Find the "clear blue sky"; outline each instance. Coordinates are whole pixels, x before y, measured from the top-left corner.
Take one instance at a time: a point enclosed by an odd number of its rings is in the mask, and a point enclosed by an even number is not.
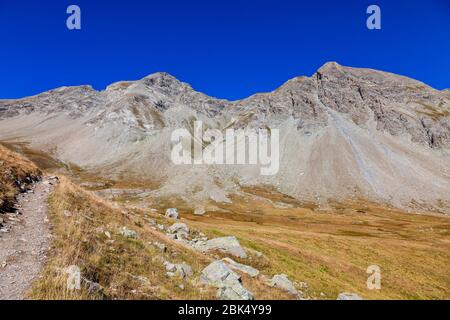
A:
[[[44,1],[0,0],[0,98],[15,98],[34,94],[63,85],[89,84],[98,90],[115,81],[138,79],[156,71],[165,71],[190,84],[196,89],[217,97],[231,99],[241,98],[256,92],[273,90],[287,80],[297,75],[312,75],[325,61],[336,61],[343,65],[375,68],[413,77],[439,89],[450,87],[450,0],[347,0],[343,1],[257,0],[145,0],[72,0]],[[371,31],[366,28],[366,7],[371,4],[378,4],[382,10],[382,31]],[[71,4],[80,5],[82,13],[82,31],[69,31],[66,27],[66,7]]]

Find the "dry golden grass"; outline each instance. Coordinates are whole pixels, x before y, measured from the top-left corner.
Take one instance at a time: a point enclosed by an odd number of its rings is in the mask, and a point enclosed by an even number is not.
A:
[[[30,183],[27,179],[36,180],[41,175],[41,171],[30,161],[0,145],[0,211],[9,209],[8,207],[12,204],[16,196],[20,191],[20,185]]]
[[[213,258],[193,250],[189,247],[168,238],[162,233],[151,228],[147,221],[151,217],[164,224],[170,223],[163,216],[148,214],[140,210],[127,210],[116,208],[106,201],[72,183],[63,176],[49,201],[50,209],[50,217],[54,239],[47,263],[40,279],[34,284],[30,295],[31,299],[215,299],[215,288],[199,286],[198,281],[201,270],[211,262]],[[86,287],[79,291],[71,291],[67,289],[67,276],[63,270],[72,264],[80,267],[82,276],[91,281],[98,282],[104,289],[102,294],[90,294]],[[163,264],[164,260],[174,263],[186,262],[193,267],[194,277],[185,280],[167,277]],[[283,293],[275,289],[263,285],[263,280],[249,279],[245,278],[245,284],[255,290],[254,295],[260,299],[279,298],[289,298]],[[137,239],[128,239],[119,234],[119,229],[124,226],[137,232],[139,236]],[[150,244],[155,241],[163,243],[169,248],[167,252],[163,253]],[[181,290],[178,284],[183,284],[185,288]],[[147,281],[142,281],[139,277],[144,277]],[[104,233],[109,232],[111,239]]]

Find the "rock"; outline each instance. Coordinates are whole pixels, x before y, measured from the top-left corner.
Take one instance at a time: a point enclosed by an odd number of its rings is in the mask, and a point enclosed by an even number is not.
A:
[[[287,275],[283,274],[278,274],[280,275],[276,275],[271,279],[269,284],[274,287],[279,288],[293,295],[298,295],[298,292],[291,281],[288,279]]]
[[[218,292],[217,293],[217,297],[222,300],[253,300],[254,298],[252,294],[247,290],[243,287],[241,283],[236,283],[232,285],[219,288]]]
[[[189,277],[193,275],[193,272],[191,266],[185,263],[178,264],[174,264],[167,261],[166,261],[162,264],[164,265],[167,272],[171,274],[168,276],[177,276],[181,278]]]
[[[4,262],[2,264],[1,262],[0,268],[3,268],[1,269],[6,268],[7,264],[8,263]]]
[[[188,226],[184,223],[176,223],[169,227],[168,230],[170,233],[174,233],[179,235],[183,235],[187,236],[189,234],[189,230]]]
[[[200,281],[201,283],[206,284],[213,285],[219,287],[223,286],[226,283],[231,283],[236,281],[240,282],[240,276],[234,272],[231,268],[226,265],[223,261],[218,260],[213,262],[204,269],[201,274]]]
[[[180,218],[179,217],[179,213],[177,209],[175,208],[170,208],[166,210],[165,216],[169,218],[176,219]]]
[[[238,263],[233,260],[229,258],[223,258],[222,261],[223,261],[230,267],[235,270],[237,270],[245,273],[252,277],[257,277],[259,274],[259,270],[256,269],[250,266]]]
[[[103,289],[101,285],[95,282],[89,280],[85,278],[82,278],[83,284],[83,285],[87,290],[89,294],[98,294],[103,292]]]
[[[166,260],[163,264],[165,267],[166,271],[171,272],[175,272],[176,270],[176,265],[171,263],[167,261]]]
[[[244,250],[240,245],[239,241],[233,236],[229,236],[227,237],[216,238],[206,241],[199,241],[193,245],[196,249],[203,252],[213,250],[219,250],[223,252],[228,253],[237,257],[242,258],[248,258]]]
[[[162,252],[163,252],[163,253],[167,251],[166,245],[162,244],[164,243],[157,242],[153,242],[153,245],[157,248]]]
[[[364,299],[357,294],[356,293],[352,293],[344,292],[345,293],[340,293],[337,298],[337,300],[362,300]]]
[[[158,224],[157,226],[159,230],[164,231],[165,230],[165,226],[161,224]]]
[[[196,209],[195,207],[194,214],[195,215],[201,216],[204,215],[206,211],[205,210],[203,207],[197,207]]]
[[[156,220],[152,219],[146,219],[146,220],[149,224],[150,225],[156,227],[157,225],[157,224]]]
[[[243,287],[241,281],[240,276],[228,267],[223,261],[217,260],[212,263],[205,268],[202,272],[200,279],[200,283],[214,286],[218,288],[217,297],[223,300],[253,300],[253,295],[247,290]]]
[[[191,266],[185,263],[181,263],[183,264],[177,264],[176,266],[176,270],[175,274],[181,278],[190,277],[193,275],[193,271]]]
[[[120,233],[123,236],[127,238],[136,239],[138,238],[138,236],[136,232],[132,230],[131,230],[124,226],[124,227],[121,228]]]

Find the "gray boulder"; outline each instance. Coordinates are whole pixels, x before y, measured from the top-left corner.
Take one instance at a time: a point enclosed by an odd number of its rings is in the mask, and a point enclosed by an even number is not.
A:
[[[273,287],[279,288],[293,295],[298,295],[298,292],[295,287],[293,283],[288,279],[287,275],[283,274],[278,274],[280,275],[276,275],[270,280],[269,284]]]
[[[240,245],[239,241],[233,236],[226,237],[216,238],[210,240],[204,241],[200,241],[194,244],[194,248],[203,252],[214,250],[218,250],[232,255],[241,258],[247,258],[247,255],[244,250]]]
[[[173,264],[169,262],[165,261],[164,264],[166,270],[168,275],[171,276],[177,276],[181,278],[184,278],[189,277],[193,275],[193,272],[191,266],[185,263],[177,264]]]
[[[345,293],[340,293],[337,298],[337,300],[362,300],[364,299],[357,294],[356,293],[352,293],[344,292]]]
[[[189,230],[188,226],[184,223],[175,223],[175,224],[168,228],[169,233],[176,234],[179,236],[177,237],[187,237],[189,234]]]
[[[223,261],[231,268],[245,273],[252,277],[257,277],[259,274],[259,270],[247,265],[241,264],[229,258],[223,258],[222,261]]]
[[[201,216],[205,214],[205,209],[202,207],[197,207],[196,209],[195,207],[194,214],[195,215]]]
[[[247,290],[243,287],[241,281],[240,276],[228,267],[223,261],[217,260],[212,263],[205,268],[202,272],[200,279],[200,283],[214,286],[218,288],[217,297],[223,300],[253,300],[253,295]]]
[[[137,239],[138,236],[136,232],[132,230],[131,230],[124,226],[120,230],[120,234],[125,237],[128,238]]]

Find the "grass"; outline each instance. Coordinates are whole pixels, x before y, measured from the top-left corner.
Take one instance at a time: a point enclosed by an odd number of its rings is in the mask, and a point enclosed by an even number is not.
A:
[[[302,202],[265,187],[243,189],[245,196],[233,196],[231,204],[203,203],[207,213],[203,216],[193,216],[192,204],[175,198],[144,201],[147,206],[158,209],[159,215],[146,210],[133,208],[139,200],[108,202],[85,190],[63,177],[50,199],[50,214],[54,239],[47,263],[41,277],[34,285],[29,298],[41,299],[215,299],[215,290],[199,286],[197,280],[202,269],[214,259],[221,258],[223,254],[204,255],[168,238],[148,225],[147,219],[152,218],[163,224],[169,224],[162,214],[169,207],[177,207],[181,213],[182,221],[211,237],[235,235],[250,253],[250,259],[237,261],[254,266],[268,277],[278,273],[285,273],[293,280],[306,282],[309,286],[308,295],[314,298],[335,299],[338,293],[345,291],[355,292],[367,299],[450,299],[450,221],[448,216],[425,214],[414,214],[361,200],[343,203],[331,203],[325,210],[314,204]],[[13,197],[17,191],[14,181],[40,172],[34,165],[4,148],[0,148],[2,200]],[[104,289],[101,294],[91,294],[85,287],[80,291],[67,291],[64,269],[71,265],[80,266],[84,278],[100,283]],[[244,285],[259,299],[287,299],[291,297],[264,284],[264,280],[243,277]],[[162,264],[164,260],[175,262],[186,262],[193,267],[195,276],[187,280],[167,278]],[[370,290],[365,286],[369,275],[365,272],[370,265],[379,265],[382,276],[382,290]],[[136,231],[140,235],[136,240],[124,238],[118,231],[123,226]],[[170,249],[163,254],[151,245],[154,240],[163,243]],[[124,182],[110,181],[110,185],[127,188],[141,186]],[[83,181],[90,174],[82,172],[78,177]],[[258,259],[254,251],[260,251],[265,255]],[[178,287],[182,282],[184,291]]]
[[[9,210],[12,205],[17,194],[21,192],[20,186],[25,185],[25,186],[38,179],[42,173],[32,162],[0,145],[0,212],[3,211]]]
[[[320,211],[298,202],[294,208],[278,209],[266,201],[261,201],[259,197],[254,200],[234,197],[233,204],[225,204],[220,206],[221,211],[209,212],[203,217],[194,216],[186,209],[186,217],[190,224],[201,230],[217,235],[236,235],[244,246],[264,253],[268,262],[263,270],[269,274],[285,273],[294,280],[308,282],[311,296],[335,299],[338,293],[345,291],[355,292],[368,299],[450,299],[450,274],[447,269],[450,262],[450,218],[442,216],[410,214],[397,210],[370,203],[356,202],[332,205],[328,211]],[[369,275],[365,272],[370,265],[379,265],[382,273],[382,290],[367,290],[366,282]],[[265,191],[264,196],[276,201],[285,196]],[[261,190],[255,189],[254,194],[261,196]]]

